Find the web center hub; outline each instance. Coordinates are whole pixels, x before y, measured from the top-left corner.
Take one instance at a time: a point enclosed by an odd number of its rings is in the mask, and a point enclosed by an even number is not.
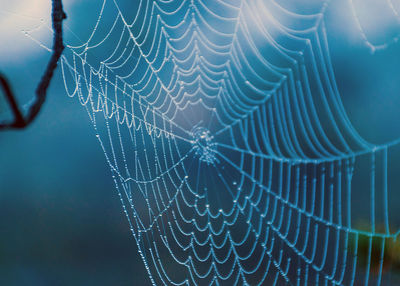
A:
[[[192,141],[194,146],[196,156],[199,157],[199,160],[207,163],[208,164],[213,164],[216,160],[216,144],[213,137],[208,129],[204,127],[197,126],[191,131],[193,139]]]

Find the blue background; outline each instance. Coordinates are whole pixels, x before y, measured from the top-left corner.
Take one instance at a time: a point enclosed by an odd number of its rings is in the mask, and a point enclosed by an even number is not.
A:
[[[61,75],[57,71],[50,88],[47,100],[37,120],[27,130],[0,132],[0,285],[149,285],[149,280],[131,234],[105,160],[86,112],[75,99],[68,98],[65,93]],[[400,98],[399,94],[400,88],[400,45],[396,43],[389,46],[386,50],[372,55],[362,42],[352,18],[342,1],[338,1],[330,6],[327,13],[327,29],[334,68],[342,98],[350,119],[362,136],[373,143],[382,143],[400,137]],[[41,51],[18,62],[1,62],[0,69],[10,80],[21,102],[26,102],[34,89],[49,54]],[[89,34],[101,5],[94,0],[68,7],[66,25],[83,39]],[[391,184],[391,208],[400,203],[399,183],[394,177]],[[392,25],[389,30],[385,27],[383,41],[391,38],[398,27]],[[400,161],[396,158],[391,161],[391,176],[396,177]],[[7,105],[0,99],[0,115],[7,117]],[[369,196],[353,207],[362,209],[362,204],[369,204]],[[400,217],[393,216],[392,226],[400,226]],[[72,37],[66,29],[66,38]]]

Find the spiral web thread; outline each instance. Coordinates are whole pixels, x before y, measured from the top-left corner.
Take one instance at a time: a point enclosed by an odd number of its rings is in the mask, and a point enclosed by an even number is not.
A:
[[[356,281],[381,283],[386,243],[397,238],[399,231],[389,227],[388,192],[388,159],[399,140],[377,146],[364,141],[353,128],[345,113],[336,84],[329,52],[324,18],[329,2],[320,2],[311,14],[303,15],[292,11],[290,5],[269,0],[199,0],[141,1],[126,7],[118,1],[104,0],[97,22],[88,40],[80,46],[68,46],[60,64],[68,96],[77,97],[88,113],[110,168],[126,216],[151,282],[157,285],[283,285],[350,285]],[[354,227],[354,205],[358,201],[368,202],[367,229]],[[360,240],[367,241],[366,257],[362,263],[358,253]],[[359,180],[366,182],[369,188],[355,194]],[[374,46],[369,40],[356,19],[365,43],[374,51]]]

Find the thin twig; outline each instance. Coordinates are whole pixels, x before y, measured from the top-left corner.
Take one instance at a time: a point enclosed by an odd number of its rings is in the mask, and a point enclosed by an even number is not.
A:
[[[59,59],[64,49],[62,27],[62,21],[67,18],[63,10],[62,0],[52,0],[52,23],[54,35],[53,38],[53,52],[46,69],[35,91],[36,96],[34,101],[29,108],[28,114],[24,117],[19,108],[16,99],[6,78],[0,74],[0,84],[8,101],[14,116],[14,121],[9,123],[0,123],[0,129],[19,129],[27,127],[36,117],[41,109],[42,106],[46,99],[47,91],[57,65]]]

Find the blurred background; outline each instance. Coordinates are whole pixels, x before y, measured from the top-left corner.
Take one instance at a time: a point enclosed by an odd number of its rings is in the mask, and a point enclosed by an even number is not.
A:
[[[77,101],[66,96],[59,68],[52,81],[44,107],[36,121],[27,130],[0,132],[0,285],[151,285],[132,236],[106,162],[86,112]],[[36,27],[49,19],[51,11],[50,1],[14,1],[0,0],[0,70],[9,80],[21,104],[29,103],[50,54],[26,36],[21,30]],[[64,1],[68,19],[65,25],[79,32],[83,27],[80,23],[85,16],[87,20],[86,33],[90,32],[93,22],[97,18],[99,1],[87,1],[83,4]],[[48,29],[42,29],[37,36],[46,43],[51,43],[51,34]],[[1,93],[0,112],[2,118],[9,117],[8,107]],[[67,29],[65,33],[67,38],[69,34]],[[88,9],[94,4],[93,10]]]
[[[106,162],[86,112],[77,101],[66,96],[60,70],[57,71],[48,92],[48,98],[37,120],[25,130],[0,132],[0,285],[151,285],[139,256]],[[400,32],[399,19],[379,1],[366,0],[354,2],[368,39],[376,44],[388,43],[386,48],[373,54],[367,46],[357,26],[347,0],[332,1],[326,13],[327,33],[333,65],[342,99],[351,121],[362,136],[370,142],[380,144],[400,137],[400,71],[400,45],[394,40]],[[51,31],[42,28],[49,20],[51,11],[50,0],[20,0],[14,1],[0,0],[0,71],[9,79],[21,105],[28,104],[50,54],[23,33],[26,28],[32,30],[42,27],[36,37],[46,43],[51,43]],[[86,39],[92,30],[99,13],[102,1],[70,1],[65,1],[65,8],[68,18],[65,23],[65,40]],[[389,175],[391,221],[391,226],[400,228],[400,215],[396,215],[396,206],[400,205],[400,182],[397,175],[400,164],[400,155],[390,159]],[[0,119],[8,119],[10,115],[4,96],[0,93]],[[354,206],[362,211],[364,200]]]

